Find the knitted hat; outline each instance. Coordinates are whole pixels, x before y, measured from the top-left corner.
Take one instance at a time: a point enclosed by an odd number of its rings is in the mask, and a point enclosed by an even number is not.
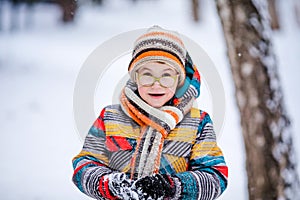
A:
[[[140,36],[135,42],[131,61],[128,68],[129,73],[132,80],[135,80],[135,72],[142,66],[150,62],[160,61],[169,65],[175,69],[179,74],[179,79],[178,84],[179,86],[183,85],[185,78],[185,68],[186,50],[182,40],[177,32],[172,31],[164,29],[158,26],[153,26],[148,29],[146,33]]]

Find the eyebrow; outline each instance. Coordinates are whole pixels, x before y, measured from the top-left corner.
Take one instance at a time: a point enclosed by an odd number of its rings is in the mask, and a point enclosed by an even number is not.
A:
[[[151,69],[146,67],[143,68],[138,71],[142,71],[146,70],[151,71]]]
[[[169,68],[162,71],[173,71],[178,72],[176,70],[172,68]]]

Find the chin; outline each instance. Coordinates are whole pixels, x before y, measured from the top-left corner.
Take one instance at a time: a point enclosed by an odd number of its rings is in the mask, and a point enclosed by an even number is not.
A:
[[[152,105],[152,107],[157,108],[159,108],[163,106],[164,105]]]
[[[153,104],[149,104],[153,107],[158,108],[162,107],[165,103],[157,103]]]

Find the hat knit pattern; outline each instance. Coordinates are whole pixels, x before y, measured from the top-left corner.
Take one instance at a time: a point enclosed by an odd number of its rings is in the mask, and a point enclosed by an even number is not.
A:
[[[158,26],[154,26],[149,28],[147,32],[138,38],[135,42],[131,61],[128,68],[129,73],[132,80],[135,80],[135,72],[141,67],[146,64],[150,62],[162,62],[168,65],[173,68],[178,72],[179,76],[179,87],[183,84],[185,77],[185,69],[184,69],[186,58],[186,50],[182,40],[177,32],[167,30],[162,28]]]
[[[196,67],[193,63],[188,53],[186,52],[184,63],[184,73],[185,75],[181,85],[177,90],[173,98],[165,105],[160,108],[154,108],[141,99],[137,93],[137,86],[135,82],[130,79],[122,91],[120,100],[123,111],[137,123],[140,125],[140,134],[134,154],[131,160],[131,178],[136,179],[158,173],[160,165],[160,161],[164,140],[168,135],[191,109],[194,101],[200,94],[200,87],[201,83],[200,79],[200,75]]]

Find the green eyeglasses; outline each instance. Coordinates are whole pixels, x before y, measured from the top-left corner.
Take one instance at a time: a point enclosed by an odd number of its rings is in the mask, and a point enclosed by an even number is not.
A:
[[[151,86],[157,81],[159,82],[161,86],[166,88],[174,86],[175,83],[178,76],[178,74],[171,76],[172,75],[167,75],[160,77],[155,77],[151,75],[145,74],[140,74],[136,73],[136,76],[138,79],[139,84],[143,86]]]

